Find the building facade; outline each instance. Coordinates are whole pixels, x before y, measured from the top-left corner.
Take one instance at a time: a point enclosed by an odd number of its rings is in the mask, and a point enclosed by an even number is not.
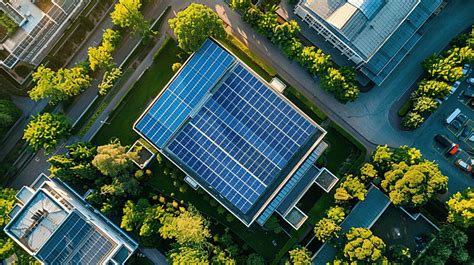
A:
[[[32,185],[23,187],[16,196],[18,202],[10,213],[11,220],[4,228],[6,234],[10,237],[28,253],[44,264],[124,264],[137,248],[138,244],[119,228],[90,205],[66,184],[57,179],[51,180],[42,173]]]
[[[300,0],[293,12],[313,29],[322,36],[352,62],[356,64],[360,71],[377,85],[381,84],[407,55],[421,38],[420,29],[441,4],[443,0],[315,0]]]

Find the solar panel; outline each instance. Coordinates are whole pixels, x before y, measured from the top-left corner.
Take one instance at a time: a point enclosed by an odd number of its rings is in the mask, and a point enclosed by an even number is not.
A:
[[[73,211],[58,229],[39,251],[36,256],[46,264],[98,264],[110,253],[114,246],[114,245],[110,239],[106,237],[95,227],[84,220],[77,212]]]
[[[191,120],[168,146],[168,150],[204,179],[207,184],[229,201],[242,212],[246,213],[278,175],[298,150],[316,130],[313,124],[304,118],[293,108],[279,97],[242,66],[238,65],[201,109],[195,117]]]
[[[234,62],[234,58],[209,40],[204,43],[202,48],[188,61],[186,65],[174,79],[163,93],[137,123],[135,127],[148,137],[157,147],[162,148],[171,136],[186,119],[205,94],[211,89],[222,76],[229,66]]]
[[[142,116],[134,127],[157,147],[179,164],[183,166],[189,175],[217,197],[221,197],[226,204],[232,207],[233,212],[246,215],[267,190],[268,186],[273,186],[277,178],[287,173],[290,162],[292,167],[298,154],[308,151],[304,148],[319,131],[318,128],[272,90],[239,62],[235,63],[235,58],[210,39],[195,53],[161,95]]]

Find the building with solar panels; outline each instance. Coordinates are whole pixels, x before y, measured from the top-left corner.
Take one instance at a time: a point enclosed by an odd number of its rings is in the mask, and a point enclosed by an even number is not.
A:
[[[4,13],[10,19],[18,26],[13,34],[2,34],[2,28],[0,28],[0,64],[9,69],[14,68],[18,63],[23,62],[28,64],[37,65],[41,62],[49,49],[53,47],[54,41],[58,40],[62,31],[70,24],[72,19],[78,16],[80,12],[91,0],[55,0],[45,1],[40,5],[36,1],[28,0],[4,0],[0,2],[0,13]]]
[[[138,244],[99,212],[93,208],[67,185],[56,179],[52,180],[42,174],[30,187],[23,187],[16,196],[18,202],[9,214],[11,220],[4,228],[5,232],[28,253],[44,264],[123,264],[137,248]]]
[[[360,71],[379,86],[412,49],[422,37],[420,29],[441,4],[443,0],[309,0],[300,0],[294,11],[298,16],[319,34],[321,35],[344,55],[356,64]]]
[[[223,47],[216,41],[208,39],[199,50],[190,57],[136,122],[133,129],[185,172],[187,182],[196,188],[201,187],[248,227],[255,222],[263,225],[274,212],[278,213],[297,230],[308,216],[295,206],[298,201],[314,182],[328,192],[338,180],[328,170],[314,166],[315,162],[328,145],[322,141],[326,133],[324,129],[319,126],[284,97],[272,89],[269,84]]]

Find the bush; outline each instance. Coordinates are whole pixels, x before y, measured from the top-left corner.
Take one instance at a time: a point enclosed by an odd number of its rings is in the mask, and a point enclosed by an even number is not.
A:
[[[415,129],[419,127],[423,124],[425,118],[418,113],[413,111],[409,113],[402,121],[403,126],[409,129]]]
[[[400,108],[398,112],[398,116],[401,117],[403,117],[407,115],[407,114],[410,110],[412,106],[412,102],[411,100],[407,100]]]
[[[178,62],[176,64],[175,62],[172,66],[172,71],[175,72],[176,72],[181,68],[182,64],[183,63]]]

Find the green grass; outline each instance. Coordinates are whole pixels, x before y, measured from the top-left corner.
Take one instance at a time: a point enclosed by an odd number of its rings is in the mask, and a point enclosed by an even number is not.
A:
[[[136,82],[122,100],[120,104],[112,113],[108,121],[111,125],[104,125],[93,140],[98,144],[104,144],[109,142],[111,137],[119,137],[123,144],[131,144],[140,137],[131,129],[134,123],[149,104],[158,94],[162,90],[173,75],[171,65],[179,60],[176,55],[179,49],[174,41],[170,40],[165,43],[161,49],[157,52],[159,55],[152,65],[143,75],[141,79]]]
[[[220,43],[238,57],[264,79],[267,81],[269,81],[277,74],[275,69],[267,65],[262,59],[257,56],[246,46],[241,42],[233,35],[229,34],[225,40],[219,40]]]
[[[327,115],[318,108],[315,104],[310,101],[294,88],[290,86],[289,86],[284,90],[284,95],[294,104],[314,120],[319,123],[320,123],[327,119]]]
[[[410,110],[412,106],[412,102],[409,98],[400,108],[398,112],[398,116],[401,117],[403,117],[407,115],[407,114]]]

